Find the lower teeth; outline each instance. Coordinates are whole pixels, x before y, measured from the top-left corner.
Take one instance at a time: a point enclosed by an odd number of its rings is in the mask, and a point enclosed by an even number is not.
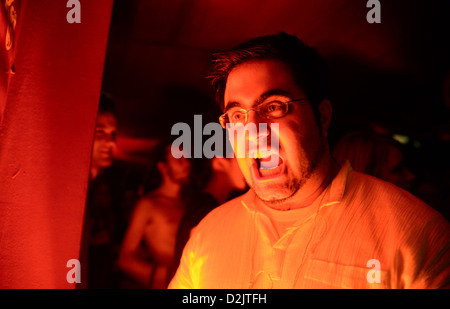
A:
[[[269,169],[261,168],[260,167],[259,171],[261,175],[262,176],[269,176],[274,175],[280,172],[281,168],[282,167],[278,166],[277,167]]]

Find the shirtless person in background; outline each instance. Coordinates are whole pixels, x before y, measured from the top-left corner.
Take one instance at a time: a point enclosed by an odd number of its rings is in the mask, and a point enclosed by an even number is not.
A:
[[[179,223],[184,213],[185,206],[181,197],[181,190],[189,182],[190,168],[190,162],[184,158],[176,159],[172,156],[169,143],[161,143],[154,151],[155,157],[154,161],[161,176],[161,184],[158,188],[143,196],[136,205],[127,230],[122,246],[118,263],[121,270],[144,287],[156,289],[165,289],[172,276],[176,236]]]

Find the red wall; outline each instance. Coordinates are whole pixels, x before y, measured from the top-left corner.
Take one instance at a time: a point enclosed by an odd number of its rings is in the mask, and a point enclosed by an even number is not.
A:
[[[65,0],[15,0],[12,4],[17,6],[18,20],[13,52],[6,50],[2,35],[0,43],[0,112],[3,116],[0,128],[0,288],[74,288],[66,280],[67,269],[66,264],[69,259],[78,259],[81,236],[82,220],[89,173],[90,155],[98,101],[100,93],[107,40],[113,0],[81,0],[81,24],[69,24],[66,19],[68,10]],[[4,75],[10,64],[14,64],[15,73]],[[0,23],[0,32],[4,32],[5,20],[4,15]],[[0,0],[0,9],[5,10],[5,0]]]

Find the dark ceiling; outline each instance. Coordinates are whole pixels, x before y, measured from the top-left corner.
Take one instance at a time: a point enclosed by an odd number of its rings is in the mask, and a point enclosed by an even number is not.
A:
[[[153,138],[170,134],[170,127],[177,121],[192,122],[194,114],[205,114],[205,123],[210,121],[205,112],[207,106],[214,106],[206,76],[211,52],[230,48],[243,41],[253,37],[283,31],[297,35],[319,50],[331,67],[334,79],[334,117],[331,138],[336,138],[343,132],[360,123],[375,121],[391,131],[421,138],[442,134],[442,130],[448,123],[449,107],[443,98],[443,80],[449,69],[448,28],[448,1],[416,1],[411,0],[381,1],[381,24],[369,24],[366,19],[368,0],[180,0],[115,0],[105,67],[103,89],[117,101],[120,135],[128,151],[140,151],[133,148],[132,141],[141,141],[134,146],[144,151],[145,140],[149,146]]]

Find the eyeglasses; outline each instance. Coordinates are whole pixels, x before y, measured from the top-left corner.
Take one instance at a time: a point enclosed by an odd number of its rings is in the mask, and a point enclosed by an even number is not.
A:
[[[285,102],[275,101],[271,101],[258,105],[256,108],[247,110],[237,107],[230,108],[227,112],[223,114],[219,117],[219,121],[222,126],[225,130],[228,123],[237,124],[241,124],[245,125],[248,120],[248,114],[250,111],[254,111],[261,117],[267,119],[273,119],[280,118],[287,114],[288,110],[288,105],[293,102],[306,100],[309,98],[302,98]]]

